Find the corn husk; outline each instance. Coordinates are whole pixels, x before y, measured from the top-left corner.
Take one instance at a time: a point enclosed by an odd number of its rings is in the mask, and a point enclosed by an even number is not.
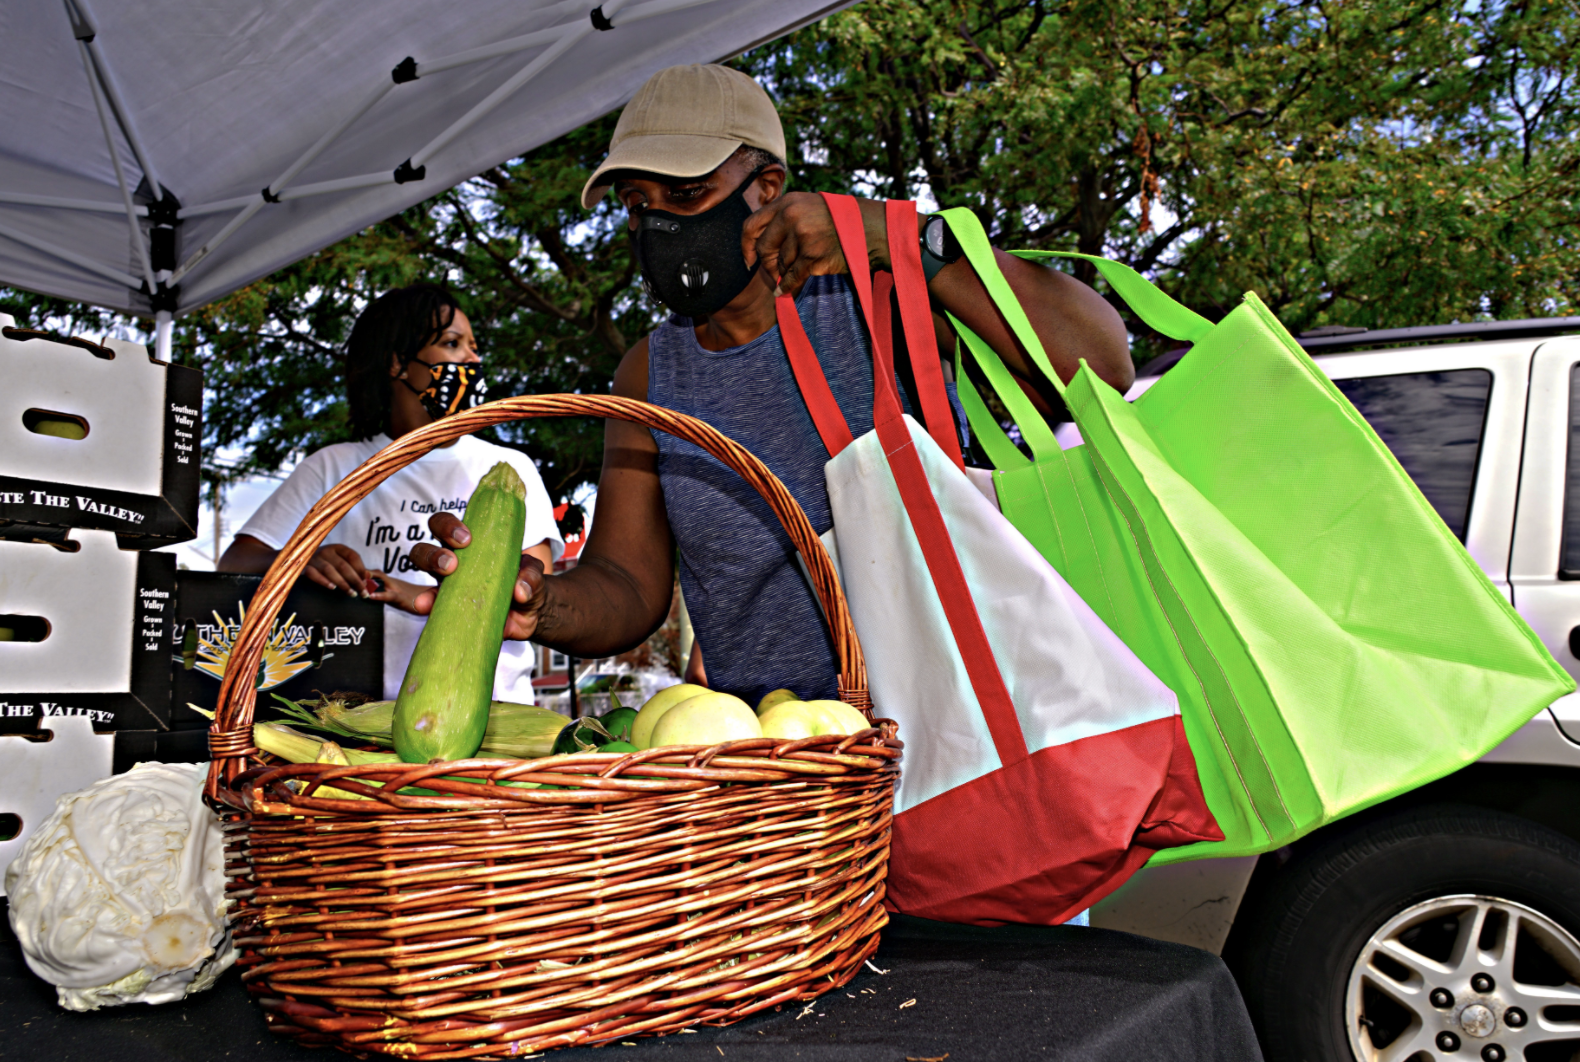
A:
[[[306,734],[280,723],[259,723],[254,725],[254,742],[258,748],[293,763],[308,763],[319,762],[350,766],[378,763],[400,763],[399,757],[392,753],[383,753],[341,748],[338,744]]]
[[[335,742],[313,737],[281,723],[256,723],[254,727],[254,742],[258,749],[294,763],[324,763],[345,766],[356,766],[378,763],[403,763],[396,754],[344,748]],[[366,799],[366,797],[328,786],[321,786],[314,794],[325,798],[348,799]],[[398,791],[404,794],[423,795],[437,795],[435,791],[417,787],[407,787]],[[504,781],[496,784],[525,788],[539,788],[539,783]],[[369,779],[358,779],[366,784],[380,787],[383,783]],[[462,781],[477,783],[477,778],[457,778]]]
[[[496,701],[491,704],[489,720],[478,756],[527,759],[537,758],[551,754],[556,737],[567,721],[565,717],[546,708]],[[295,723],[341,736],[387,747],[393,747],[392,728],[395,701],[372,701],[357,705],[332,697],[313,702],[296,703],[276,695],[276,699]]]

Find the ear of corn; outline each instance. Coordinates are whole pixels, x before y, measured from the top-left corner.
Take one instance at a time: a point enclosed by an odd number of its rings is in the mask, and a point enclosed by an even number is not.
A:
[[[479,756],[529,759],[550,755],[558,732],[568,723],[565,717],[546,708],[495,701],[490,706],[483,740],[478,750]],[[275,695],[294,723],[360,741],[389,747],[393,745],[393,720],[396,701],[373,701],[352,707],[341,701],[327,698],[315,704],[298,704]]]
[[[377,763],[400,763],[400,757],[393,753],[381,753],[342,748],[335,743],[316,738],[279,723],[259,723],[254,725],[254,742],[259,749],[294,763],[324,762],[345,765],[363,765]],[[326,759],[326,746],[331,750]]]
[[[502,461],[485,473],[469,500],[464,519],[471,534],[470,544],[456,552],[456,570],[440,584],[431,614],[419,638],[396,701],[392,731],[394,748],[403,760],[416,763],[467,758],[477,754],[486,733],[494,675],[519,564],[525,521],[525,487],[513,467]]]
[[[403,763],[398,755],[344,748],[335,742],[316,738],[279,723],[259,723],[254,725],[254,742],[259,749],[293,763],[324,763],[346,766],[359,766],[378,763]],[[314,794],[325,798],[346,799],[366,799],[361,795],[322,785]],[[397,792],[410,795],[437,795],[434,790],[406,786]],[[526,788],[540,788],[539,783],[504,781],[496,784]],[[369,779],[363,779],[366,785],[379,786],[383,783]],[[455,780],[477,783],[477,778],[456,778]]]

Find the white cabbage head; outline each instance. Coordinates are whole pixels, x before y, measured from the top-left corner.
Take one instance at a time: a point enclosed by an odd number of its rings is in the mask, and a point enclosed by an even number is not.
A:
[[[140,763],[129,771],[60,798],[51,817],[35,831],[4,873],[12,926],[33,972],[56,986],[60,1005],[75,1012],[134,1002],[167,1003],[209,987],[235,960],[225,916],[222,836],[217,816],[201,800],[207,764]]]

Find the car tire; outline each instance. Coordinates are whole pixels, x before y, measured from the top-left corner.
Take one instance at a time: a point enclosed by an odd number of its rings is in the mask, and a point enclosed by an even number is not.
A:
[[[1516,999],[1521,979],[1553,985],[1580,981],[1580,845],[1552,830],[1513,815],[1467,806],[1433,804],[1339,828],[1277,869],[1236,924],[1224,956],[1235,971],[1268,1062],[1365,1062],[1374,1057],[1535,1059],[1551,1050],[1534,1042],[1551,1039],[1550,1023],[1516,1008],[1540,1006],[1545,992]],[[1497,945],[1498,919],[1515,930],[1518,947],[1510,959],[1517,974],[1482,998],[1469,985],[1471,967],[1450,948],[1442,962],[1462,964],[1463,978],[1427,963],[1389,966],[1395,953],[1412,960],[1441,946],[1438,937],[1474,934],[1477,949]],[[1403,937],[1387,937],[1401,924],[1411,943],[1408,952],[1386,951]],[[1413,1041],[1423,1046],[1420,1055],[1402,1052]]]

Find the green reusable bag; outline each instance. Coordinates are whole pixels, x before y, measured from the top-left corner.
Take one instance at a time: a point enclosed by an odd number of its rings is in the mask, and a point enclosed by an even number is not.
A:
[[[1179,304],[1123,264],[1087,255],[1021,251],[1023,258],[1078,257],[1092,262],[1136,314],[1161,334],[1194,344],[1189,354],[1132,405],[1084,365],[1067,386],[1061,384],[1004,277],[975,215],[955,208],[943,213],[999,309],[1039,368],[1063,397],[1085,443],[1064,451],[990,346],[954,320],[961,356],[971,356],[1016,422],[1031,458],[1008,439],[957,362],[956,380],[973,430],[992,462],[1000,509],[1139,658],[1176,693],[1206,798],[1226,839],[1160,851],[1152,863],[1248,854],[1275,849],[1328,822],[1412,789],[1474,762],[1575,684],[1450,532],[1374,431],[1253,293],[1216,325]]]

